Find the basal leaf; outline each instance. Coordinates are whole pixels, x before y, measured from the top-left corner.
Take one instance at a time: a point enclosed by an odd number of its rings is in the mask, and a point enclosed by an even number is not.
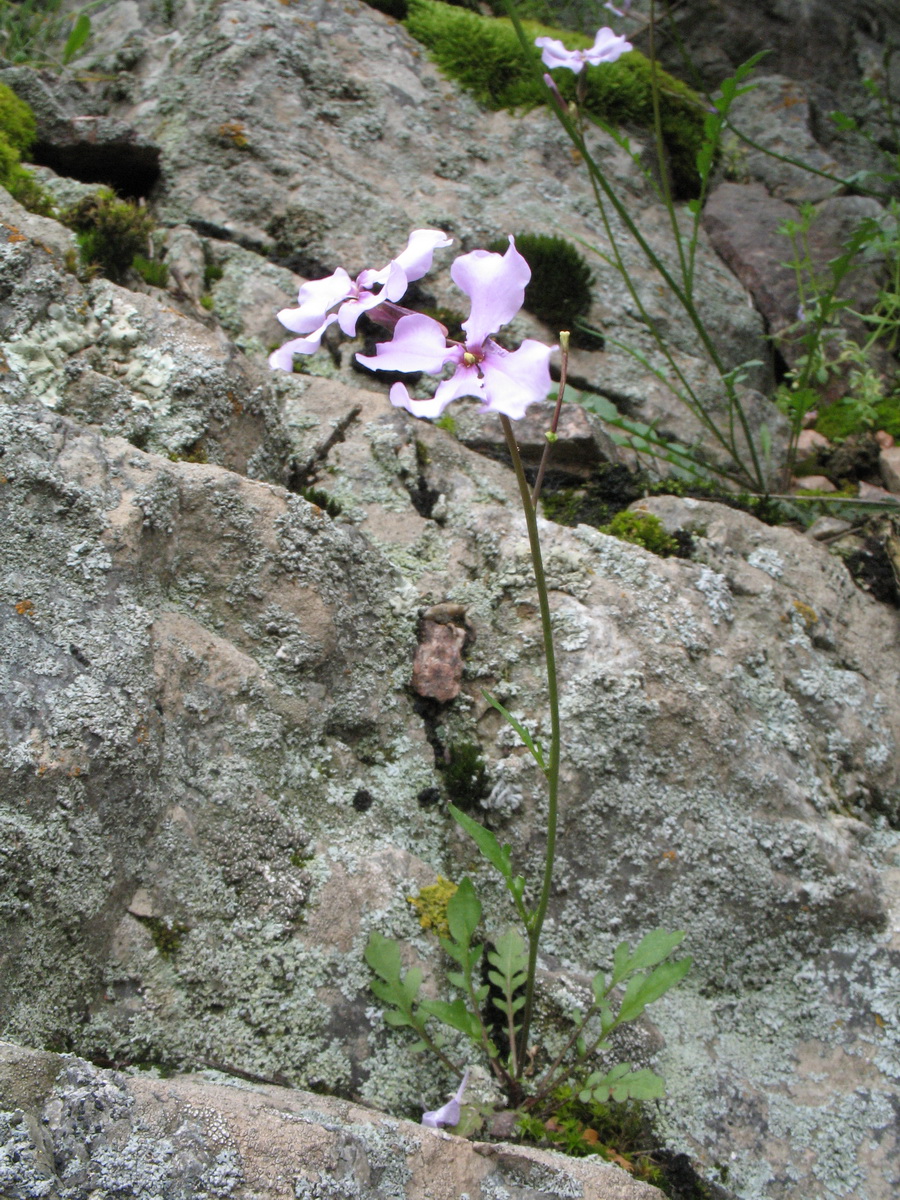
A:
[[[375,974],[388,983],[399,981],[402,966],[399,946],[397,942],[373,930],[370,934],[364,954],[365,960]]]

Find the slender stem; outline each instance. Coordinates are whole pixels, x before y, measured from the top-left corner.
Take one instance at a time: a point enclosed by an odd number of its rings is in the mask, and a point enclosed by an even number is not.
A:
[[[570,332],[561,330],[560,335],[561,365],[560,380],[554,413],[551,421],[550,434],[545,443],[535,484],[531,494],[532,505],[536,507],[540,494],[553,443],[555,442],[567,378],[568,358]]]
[[[548,789],[547,835],[543,881],[539,901],[527,926],[529,949],[525,1002],[518,1042],[518,1062],[523,1065],[527,1060],[528,1039],[534,1008],[535,981],[539,943],[551,891],[556,844],[560,755],[560,723],[558,689],[548,590],[543,566],[536,512],[509,418],[500,413],[500,420],[512,460],[519,488],[527,526],[540,612],[546,665],[551,728],[551,744],[547,771]]]

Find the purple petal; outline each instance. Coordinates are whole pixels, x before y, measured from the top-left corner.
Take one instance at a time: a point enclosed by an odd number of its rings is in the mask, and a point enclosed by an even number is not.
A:
[[[341,305],[337,315],[338,322],[342,331],[348,336],[355,336],[358,318],[365,312],[373,309],[383,302],[384,292],[374,293],[363,290],[358,298],[350,298]]]
[[[514,240],[510,235],[509,247],[504,255],[482,250],[475,250],[456,259],[451,268],[451,278],[471,300],[471,316],[461,325],[467,334],[467,341],[474,346],[480,346],[483,340],[513,318],[523,305],[525,287],[531,277],[531,271],[524,257],[516,250]]]
[[[515,420],[522,419],[529,404],[545,400],[552,386],[549,370],[549,358],[554,349],[532,339],[526,339],[515,352],[508,352],[492,341],[486,342],[481,367],[484,376],[485,410],[500,412]]]
[[[542,48],[542,61],[547,68],[566,67],[578,75],[584,66],[584,51],[568,51],[560,40],[544,36],[535,39],[535,45]]]
[[[349,296],[353,290],[353,282],[343,268],[338,268],[330,277],[307,282],[301,286],[298,295],[299,308],[283,310],[277,314],[279,321],[293,332],[308,334],[322,324],[329,309]]]
[[[460,1118],[460,1105],[467,1082],[469,1072],[467,1068],[464,1074],[461,1083],[454,1096],[449,1102],[437,1110],[424,1113],[420,1124],[434,1128],[439,1128],[444,1125],[453,1126],[458,1125]]]
[[[289,372],[293,370],[293,356],[297,354],[310,354],[316,352],[320,347],[321,339],[326,329],[338,319],[336,314],[330,314],[321,326],[306,337],[295,339],[286,343],[271,354],[268,361],[271,369],[281,369]]]
[[[452,240],[441,230],[424,229],[412,231],[407,246],[393,262],[403,270],[408,281],[414,281],[423,277],[431,268],[434,250],[452,245]],[[389,299],[399,299],[399,296],[390,296]]]
[[[356,355],[356,360],[374,370],[387,370],[404,372],[423,371],[430,374],[438,374],[449,357],[444,328],[436,320],[421,314],[414,314],[401,318],[397,323],[392,341],[377,344],[375,356]]]
[[[594,44],[585,54],[586,61],[592,65],[615,62],[622,54],[631,50],[632,46],[624,36],[616,35],[610,27],[602,27],[596,34]]]

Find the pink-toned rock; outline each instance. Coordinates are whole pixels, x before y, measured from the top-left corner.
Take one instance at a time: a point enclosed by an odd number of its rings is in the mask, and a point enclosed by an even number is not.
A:
[[[416,651],[413,667],[412,682],[413,690],[423,697],[429,697],[445,703],[456,698],[460,692],[463,669],[462,649],[466,638],[466,630],[454,624],[425,619],[423,623],[421,639]]]
[[[804,454],[811,452],[818,448],[828,448],[832,445],[825,436],[813,428],[804,428],[799,434],[797,440],[797,449],[799,453]]]
[[[880,430],[875,433],[875,438],[882,450],[891,449],[895,444],[895,439],[891,434],[884,430]]]
[[[858,490],[858,498],[862,500],[875,500],[894,499],[894,493],[884,488],[861,481]]]
[[[824,475],[810,475],[795,479],[794,484],[794,489],[833,492],[837,490],[833,482]]]
[[[885,486],[891,493],[900,493],[900,447],[892,446],[882,449],[879,455],[879,470]]]

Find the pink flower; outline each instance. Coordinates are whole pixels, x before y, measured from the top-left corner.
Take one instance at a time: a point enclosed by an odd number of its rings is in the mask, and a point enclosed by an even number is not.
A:
[[[632,45],[622,36],[617,35],[608,27],[603,27],[597,32],[593,46],[589,49],[568,51],[560,40],[547,37],[535,38],[535,45],[542,48],[542,61],[547,68],[566,67],[578,75],[586,64],[594,66],[614,62],[624,53],[632,49]]]
[[[365,269],[354,282],[343,268],[338,268],[331,276],[302,284],[298,296],[298,308],[284,309],[277,314],[280,321],[287,329],[305,336],[286,343],[270,356],[269,364],[272,369],[293,370],[293,355],[312,353],[319,349],[322,336],[330,325],[337,322],[344,333],[353,337],[359,316],[387,300],[395,302],[402,298],[409,283],[424,276],[430,268],[435,250],[453,244],[443,231],[426,229],[413,231],[403,252],[380,271]],[[339,305],[337,313],[328,311]]]
[[[377,345],[375,356],[357,355],[358,361],[375,370],[439,374],[448,363],[456,366],[452,377],[439,383],[432,400],[412,400],[404,384],[394,383],[390,393],[391,402],[418,417],[436,418],[452,400],[469,395],[481,399],[484,411],[501,412],[513,419],[521,419],[529,404],[544,400],[551,388],[548,359],[554,348],[527,338],[515,352],[504,350],[490,335],[513,318],[522,306],[525,288],[532,274],[510,235],[509,246],[504,255],[479,249],[457,258],[450,270],[452,279],[471,300],[471,313],[462,326],[466,334],[465,344],[447,343],[447,330],[435,320],[422,314],[403,315],[397,323],[392,341]]]
[[[467,1082],[469,1072],[467,1068],[464,1074],[460,1086],[452,1099],[446,1104],[437,1110],[424,1113],[421,1120],[421,1125],[437,1128],[444,1126],[454,1127],[459,1123],[461,1114],[460,1107],[462,1098]]]

